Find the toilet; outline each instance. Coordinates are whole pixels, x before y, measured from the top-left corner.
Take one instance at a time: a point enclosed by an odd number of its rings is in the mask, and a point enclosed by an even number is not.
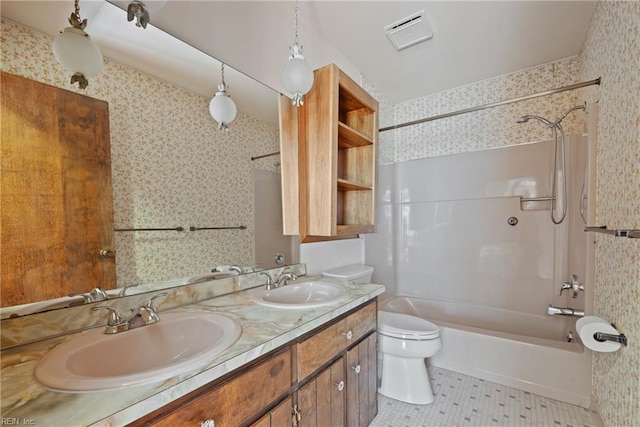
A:
[[[378,316],[377,331],[380,385],[377,391],[383,395],[401,401],[414,404],[430,404],[435,400],[428,376],[425,363],[427,358],[434,356],[442,347],[439,327],[425,319],[411,315],[383,310],[378,310]],[[373,267],[358,264],[354,264],[332,269],[322,273],[324,277],[347,280],[353,284],[366,284],[371,283]]]
[[[422,318],[407,314],[378,310],[378,328],[377,332],[379,355],[381,359],[380,374],[381,380],[378,392],[383,395],[397,400],[413,404],[430,404],[435,400],[426,369],[425,359],[433,356],[441,349],[442,345],[438,326]]]

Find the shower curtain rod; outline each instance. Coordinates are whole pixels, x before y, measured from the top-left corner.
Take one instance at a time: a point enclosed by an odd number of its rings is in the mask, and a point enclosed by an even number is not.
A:
[[[600,85],[601,81],[600,76],[596,79],[574,84],[541,92],[528,95],[522,97],[505,100],[479,106],[433,116],[399,124],[381,128],[380,127],[379,132],[398,129],[400,128],[459,115],[486,109],[518,102],[535,98],[581,88],[593,85]]]

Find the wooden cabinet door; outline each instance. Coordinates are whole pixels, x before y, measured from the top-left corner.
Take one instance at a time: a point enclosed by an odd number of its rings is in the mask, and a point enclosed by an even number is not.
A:
[[[311,337],[298,344],[297,348],[298,366],[298,380],[302,381],[317,370],[344,351],[354,343],[376,328],[377,303],[373,302],[363,307],[348,316],[317,333]]]
[[[293,426],[293,410],[292,397],[290,396],[272,410],[259,419],[256,423],[252,424],[252,427],[289,427]]]
[[[324,370],[311,381],[297,391],[298,403],[298,408],[300,412],[300,421],[298,425],[301,427],[337,427],[345,425],[346,386],[344,374],[344,361],[341,357],[329,367]]]
[[[264,361],[242,373],[232,376],[228,381],[207,391],[197,391],[178,400],[135,422],[134,425],[149,425],[170,427],[188,425],[200,425],[203,421],[212,420],[217,426],[236,426],[247,425],[262,414],[266,408],[288,394],[291,387],[291,353],[287,350],[270,357]],[[276,416],[279,421],[283,416],[282,411],[277,411]]]
[[[2,76],[1,203],[1,306],[8,306],[55,298],[74,293],[89,292],[93,287],[116,288],[115,258],[100,256],[101,249],[115,250],[114,233],[108,103],[4,72]]]
[[[377,364],[376,333],[371,333],[367,338],[347,352],[346,360],[347,376],[347,425],[351,427],[362,426],[368,426],[377,414]]]

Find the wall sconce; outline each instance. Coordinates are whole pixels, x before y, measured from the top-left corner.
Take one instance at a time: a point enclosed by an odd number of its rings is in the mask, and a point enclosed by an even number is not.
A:
[[[136,21],[136,26],[145,29],[150,21],[150,14],[158,11],[164,7],[166,3],[166,0],[146,0],[145,2],[138,0],[134,0],[127,6],[127,19],[130,23],[135,17]]]
[[[103,58],[100,51],[91,40],[90,36],[84,31],[87,25],[87,19],[82,20],[80,16],[79,0],[75,0],[74,3],[75,10],[70,15],[69,22],[72,26],[64,29],[59,36],[54,39],[52,47],[54,56],[59,63],[66,69],[73,74],[70,80],[71,84],[78,82],[80,89],[85,89],[88,85],[88,77],[92,77],[99,74],[104,69]]]
[[[286,91],[293,95],[292,101],[294,105],[298,107],[303,104],[303,95],[307,93],[311,88],[313,84],[314,78],[313,70],[302,54],[302,47],[298,42],[298,0],[296,0],[295,9],[295,36],[294,43],[290,48],[290,56],[282,71],[282,82]]]
[[[224,63],[222,63],[221,70],[221,82],[218,86],[218,91],[210,102],[209,107],[210,114],[218,123],[218,129],[222,131],[228,131],[228,126],[235,118],[237,114],[237,107],[226,91],[227,91],[228,87],[225,82],[224,77]]]

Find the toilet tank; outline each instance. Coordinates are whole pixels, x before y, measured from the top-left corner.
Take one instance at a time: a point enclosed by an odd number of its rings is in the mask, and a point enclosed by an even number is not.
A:
[[[370,284],[374,268],[370,266],[359,264],[351,264],[353,265],[348,265],[331,269],[322,273],[323,277],[348,280],[354,284]]]

